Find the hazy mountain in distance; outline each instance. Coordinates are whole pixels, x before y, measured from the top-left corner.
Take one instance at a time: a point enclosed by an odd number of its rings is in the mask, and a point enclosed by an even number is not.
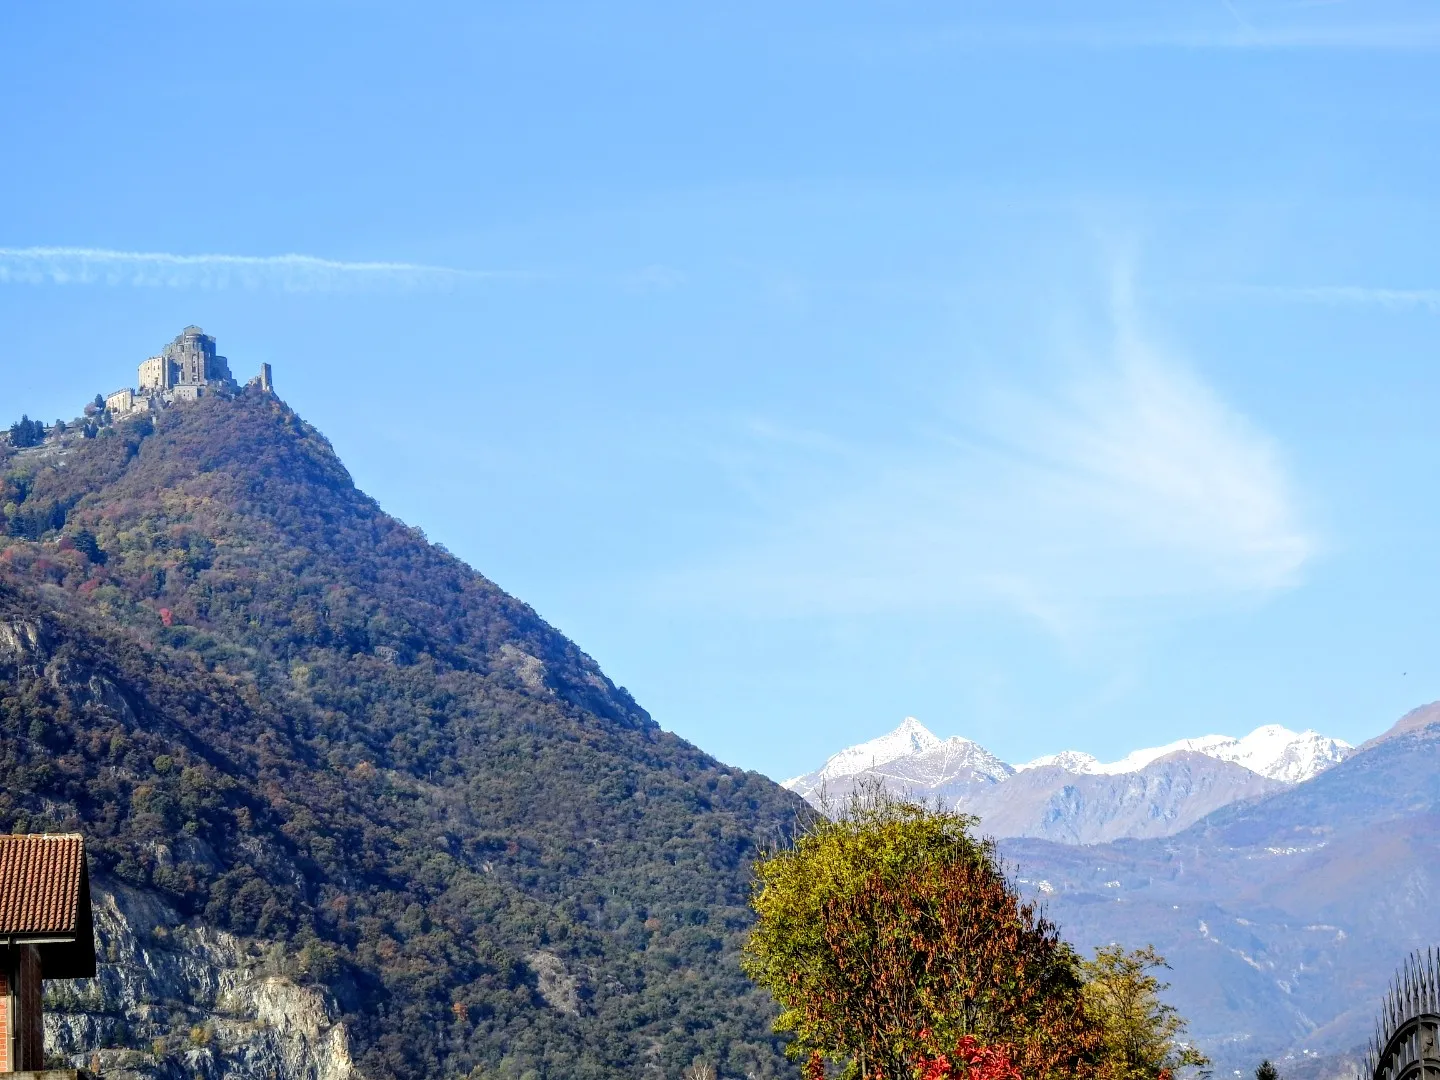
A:
[[[1264,1056],[1281,1063],[1281,1074],[1307,1080],[1349,1075],[1394,968],[1410,950],[1440,940],[1440,725],[1440,702],[1414,711],[1357,750],[1311,732],[1295,733],[1268,727],[1242,739],[1210,737],[1126,755],[1123,769],[1074,752],[1013,770],[967,741],[966,765],[948,774],[918,773],[911,760],[931,761],[942,741],[913,719],[902,725],[905,739],[876,739],[888,760],[868,766],[863,754],[837,755],[822,769],[787,784],[797,792],[823,781],[831,792],[867,776],[931,781],[928,791],[982,817],[982,831],[1003,837],[1000,849],[1023,887],[1083,952],[1115,941],[1132,947],[1153,944],[1171,963],[1169,999],[1190,1022],[1190,1035],[1215,1060],[1215,1076],[1249,1075]]]
[[[1078,751],[1065,751],[1016,766],[1020,770],[1055,765],[1074,773],[1115,775],[1137,771],[1163,757],[1182,752],[1195,752],[1218,760],[1234,762],[1262,776],[1287,783],[1302,782],[1342,759],[1352,749],[1347,743],[1309,731],[1297,733],[1279,725],[1264,725],[1240,739],[1218,734],[1180,740],[1163,746],[1133,751],[1117,762],[1102,763],[1092,756]]]
[[[1134,751],[1115,763],[1103,763],[1087,753],[1069,750],[1012,767],[975,742],[959,737],[941,740],[911,716],[892,732],[835,754],[818,770],[783,782],[817,806],[843,799],[860,783],[877,780],[892,790],[927,799],[939,799],[951,808],[980,816],[983,831],[998,836],[1031,836],[1071,843],[1097,843],[1125,837],[1157,837],[1179,832],[1212,811],[1235,801],[1258,797],[1313,777],[1352,751],[1348,744],[1310,731],[1297,733],[1278,725],[1266,725],[1242,738],[1212,735]]]
[[[982,788],[969,787],[944,797],[955,808],[978,816],[984,833],[1000,837],[1032,836],[1065,843],[1090,844],[1119,839],[1167,836],[1183,829],[1209,813],[1235,801],[1266,795],[1285,786],[1231,762],[1217,760],[1195,751],[1178,751],[1129,772],[1109,774],[1073,774],[1055,765],[1019,771],[1009,783]]]
[[[1197,1044],[1216,1059],[1216,1076],[1251,1070],[1263,1056],[1280,1062],[1282,1075],[1339,1075],[1367,1037],[1387,981],[1408,951],[1440,941],[1440,780],[1440,704],[1411,712],[1385,734],[1303,783],[1285,786],[1264,798],[1231,803],[1175,836],[1080,847],[1034,839],[1007,839],[1001,849],[1070,940],[1083,949],[1115,941],[1132,946],[1154,944],[1173,966],[1171,999],[1188,1019]]]

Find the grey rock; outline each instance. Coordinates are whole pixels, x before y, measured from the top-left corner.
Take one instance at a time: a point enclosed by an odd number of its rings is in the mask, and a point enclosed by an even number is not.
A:
[[[536,950],[525,955],[524,960],[537,979],[537,991],[542,999],[551,1007],[568,1015],[578,1015],[580,1011],[579,982],[577,977],[568,973],[561,959],[555,954],[547,950]]]
[[[289,974],[286,956],[264,942],[244,942],[228,933],[184,920],[158,896],[97,877],[92,886],[99,961],[96,979],[47,983],[45,1011],[46,1054],[118,1080],[217,1080],[222,1077],[263,1080],[363,1080],[351,1059],[347,1035],[332,999],[322,989],[298,984]]]
[[[1143,838],[1165,836],[1181,831],[1213,811],[1238,800],[1254,799],[1286,787],[1238,765],[1183,750],[1130,773],[1082,775],[1053,766],[1022,770],[1003,785],[972,786],[942,793],[954,808],[980,817],[982,831],[996,837],[1035,837],[1076,844],[1100,843],[1125,837]]]

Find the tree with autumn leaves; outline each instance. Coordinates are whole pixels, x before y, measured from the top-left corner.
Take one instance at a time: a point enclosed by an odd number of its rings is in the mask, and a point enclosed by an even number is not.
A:
[[[992,842],[973,836],[974,818],[903,801],[873,787],[858,794],[832,818],[818,818],[794,844],[757,862],[753,905],[758,917],[743,959],[747,973],[770,991],[782,1008],[776,1029],[793,1035],[789,1053],[803,1059],[808,1080],[822,1080],[829,1064],[848,1080],[1035,1080],[1047,1077],[1094,1077],[1098,1080],[1162,1080],[1176,1065],[1198,1063],[1199,1055],[1161,1054],[1121,1062],[1129,1044],[1116,1029],[1112,1000],[1136,1004],[1117,982],[1112,995],[1097,994],[1087,981],[1087,966],[1032,903],[1023,902],[1001,868]],[[1135,972],[1110,966],[1105,970],[1122,982]],[[1180,1029],[1170,1026],[1160,1038],[1170,1048]],[[1137,991],[1154,998],[1155,983]]]
[[[1185,1068],[1205,1069],[1209,1063],[1202,1053],[1182,1041],[1186,1025],[1174,1007],[1164,1003],[1159,995],[1169,987],[1152,974],[1153,969],[1169,967],[1152,946],[1130,951],[1114,944],[1097,949],[1095,957],[1081,964],[1087,1013],[1100,1025],[1104,1050],[1102,1057],[1104,1080],[1164,1080]]]

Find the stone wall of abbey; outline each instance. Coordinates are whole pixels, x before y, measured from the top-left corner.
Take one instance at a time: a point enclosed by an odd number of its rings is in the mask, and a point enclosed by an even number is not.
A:
[[[113,414],[120,415],[163,408],[176,402],[189,401],[212,394],[228,395],[239,391],[225,357],[217,354],[215,337],[206,334],[199,326],[187,327],[157,355],[147,358],[138,365],[137,388],[123,388],[105,396],[105,408]],[[270,366],[262,363],[260,375],[250,382],[265,392],[272,392]]]

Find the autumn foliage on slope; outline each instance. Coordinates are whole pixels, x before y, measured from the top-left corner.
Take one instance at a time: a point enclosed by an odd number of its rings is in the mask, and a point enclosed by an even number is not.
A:
[[[672,1077],[699,1060],[727,1076],[773,1077],[786,1066],[770,1027],[773,1004],[740,974],[750,860],[759,842],[805,811],[799,800],[763,777],[724,766],[660,727],[582,651],[529,608],[358,491],[325,437],[271,395],[244,392],[235,399],[208,398],[104,428],[98,435],[0,453],[0,831],[85,831],[97,877],[157,893],[183,915],[286,957],[287,973],[333,993],[360,1070],[373,1080],[482,1075],[546,1078]],[[150,1048],[109,1015],[94,1030],[97,1046]],[[574,995],[546,995],[538,971],[560,969]]]

